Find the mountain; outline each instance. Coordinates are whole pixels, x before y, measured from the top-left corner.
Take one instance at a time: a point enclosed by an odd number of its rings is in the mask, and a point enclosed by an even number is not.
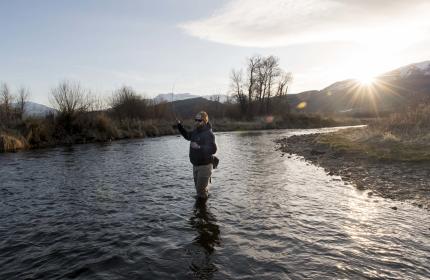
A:
[[[357,80],[351,79],[337,82],[319,91],[312,91],[293,94],[288,96],[290,105],[295,109],[300,104],[305,107],[298,111],[304,111],[310,113],[335,114],[366,115],[372,116],[401,110],[409,107],[413,107],[425,102],[430,102],[430,61],[423,61],[425,62],[416,63],[401,67],[383,74],[375,78],[372,84],[364,84]]]
[[[24,116],[27,117],[32,116],[39,117],[43,117],[49,114],[54,113],[54,114],[58,111],[54,109],[44,105],[37,103],[28,101],[24,103]],[[17,107],[19,103],[13,103],[13,106]]]
[[[175,101],[170,103],[176,117],[185,119],[188,118],[193,118],[195,114],[202,110],[208,112],[209,116],[213,116],[220,113],[225,105],[221,103],[216,101],[212,101],[202,97],[193,98],[189,99]]]
[[[216,101],[223,103],[227,101],[229,96],[225,95],[211,95],[207,96],[207,95],[203,96],[195,95],[188,93],[166,93],[162,94],[159,94],[155,97],[152,99],[158,103],[164,101],[169,102],[176,101],[189,99],[201,97],[207,99],[207,100]]]
[[[157,102],[157,103],[165,101],[169,102],[194,98],[200,97],[199,96],[188,93],[165,93],[163,94],[158,94],[153,100]]]
[[[402,78],[407,78],[416,75],[423,75],[427,76],[430,75],[430,61],[426,61],[418,63],[412,64],[405,66],[393,71],[394,72]]]

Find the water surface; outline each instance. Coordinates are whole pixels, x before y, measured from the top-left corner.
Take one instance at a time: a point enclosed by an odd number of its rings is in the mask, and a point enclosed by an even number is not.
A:
[[[232,132],[215,134],[219,148],[220,168],[214,171],[209,201],[205,205],[195,204],[191,165],[188,160],[188,142],[176,136],[59,148],[0,155],[0,279],[428,279],[430,275],[430,216],[428,211],[358,191],[337,177],[327,175],[324,170],[306,162],[300,157],[281,156],[273,140],[289,135],[314,132],[318,130],[280,130],[259,132]]]

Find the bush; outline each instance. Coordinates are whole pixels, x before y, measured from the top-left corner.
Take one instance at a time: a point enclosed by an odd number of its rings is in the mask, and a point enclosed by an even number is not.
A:
[[[113,114],[116,118],[121,120],[126,119],[139,119],[141,120],[145,118],[147,113],[147,109],[148,105],[146,100],[136,93],[132,88],[128,87],[123,87],[116,91],[113,96],[111,102],[112,110]]]
[[[30,145],[35,146],[43,146],[48,144],[52,142],[52,138],[54,129],[54,124],[47,119],[34,118],[30,118],[25,121],[25,130],[24,134],[26,139]]]

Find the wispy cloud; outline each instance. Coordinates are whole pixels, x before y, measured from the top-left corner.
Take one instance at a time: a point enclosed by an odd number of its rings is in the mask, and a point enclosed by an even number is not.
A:
[[[209,17],[179,24],[190,35],[220,43],[243,46],[264,47],[283,46],[300,43],[336,41],[349,41],[367,44],[385,42],[384,47],[388,44],[394,44],[398,47],[404,46],[408,42],[420,39],[421,32],[430,28],[427,11],[430,11],[430,4],[428,0],[382,0],[378,1],[370,0],[270,0],[231,0]]]

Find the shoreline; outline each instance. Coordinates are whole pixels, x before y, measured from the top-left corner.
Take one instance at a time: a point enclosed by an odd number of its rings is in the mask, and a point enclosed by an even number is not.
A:
[[[154,138],[172,135],[179,135],[178,131],[172,128],[171,122],[162,122],[160,123],[149,121],[139,126],[139,129],[130,129],[126,130],[120,129],[116,129],[116,133],[105,133],[95,130],[90,130],[86,133],[67,135],[60,139],[51,138],[43,141],[40,139],[35,143],[31,143],[23,135],[16,131],[0,131],[0,153],[16,152],[20,151],[59,147],[64,146],[72,146],[77,144],[106,143],[120,140]],[[329,127],[334,127],[349,124],[338,121],[327,121],[303,123],[298,121],[294,122],[282,123],[259,121],[239,121],[219,120],[214,123],[214,132],[251,131],[259,130],[282,129],[305,129]],[[186,121],[184,124],[190,129],[194,123]]]
[[[368,197],[377,194],[382,197],[400,201],[407,201],[420,208],[430,210],[430,165],[428,161],[416,162],[375,159],[361,152],[356,151],[336,150],[332,149],[328,144],[318,142],[318,136],[321,134],[309,134],[307,135],[297,135],[281,139],[276,142],[280,145],[278,148],[283,154],[295,154],[301,156],[306,160],[325,169],[329,175],[336,175],[341,177],[345,181],[350,183],[360,190],[368,190]]]

